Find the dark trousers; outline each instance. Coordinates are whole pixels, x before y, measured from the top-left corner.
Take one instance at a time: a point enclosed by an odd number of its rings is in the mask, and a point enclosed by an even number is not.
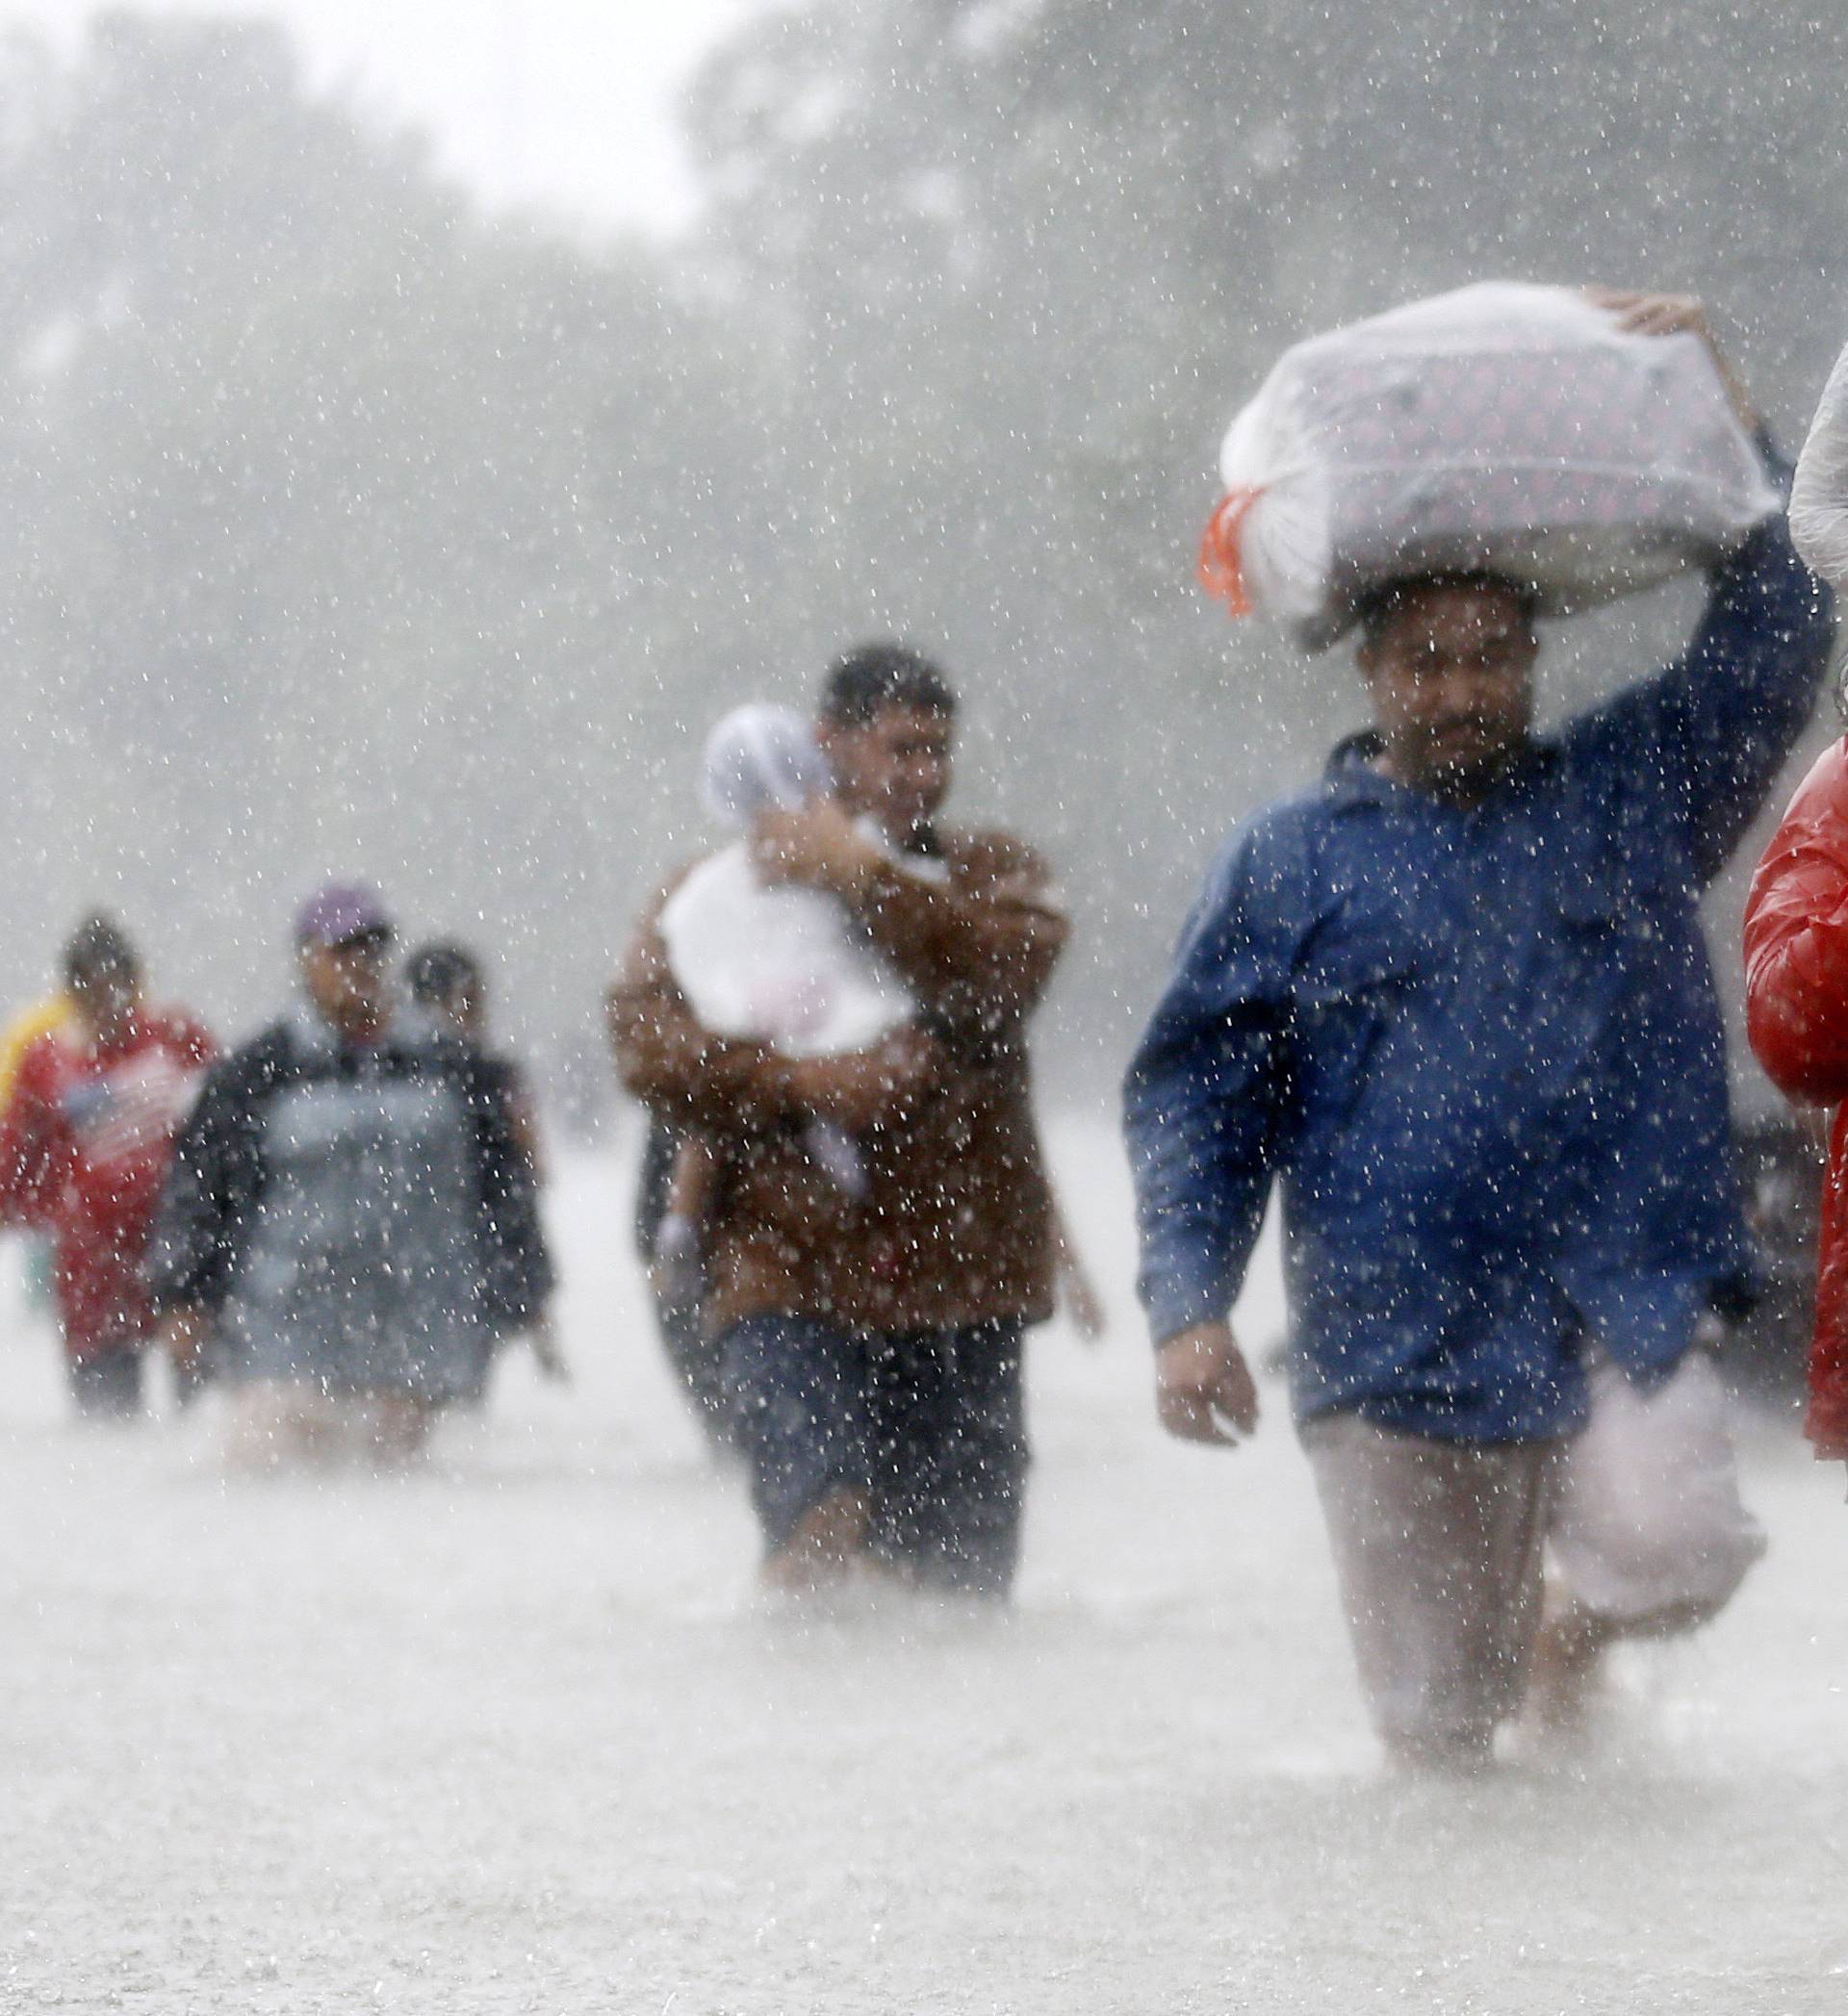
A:
[[[698,1285],[667,1280],[658,1268],[653,1297],[658,1336],[674,1375],[691,1404],[702,1430],[714,1449],[729,1448],[732,1436],[732,1409],[723,1375],[723,1341],[709,1337],[703,1325]]]
[[[751,1467],[754,1504],[768,1547],[784,1544],[807,1513],[837,1487],[862,1491],[871,1505],[873,1552],[932,1587],[999,1595],[1009,1591],[1016,1566],[1028,1461],[1022,1384],[1022,1324],[1007,1318],[965,1329],[893,1334],[849,1331],[808,1317],[763,1316],[742,1320],[725,1335],[724,1365],[740,1443]]]
[[[142,1371],[140,1352],[134,1350],[115,1349],[66,1361],[68,1389],[80,1418],[98,1420],[126,1420],[139,1416],[142,1408]]]

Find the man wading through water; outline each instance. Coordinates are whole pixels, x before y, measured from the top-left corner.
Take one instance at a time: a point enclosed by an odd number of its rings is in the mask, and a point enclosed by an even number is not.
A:
[[[1051,1211],[1030,1106],[1026,1030],[1067,931],[1039,857],[1007,833],[962,831],[937,823],[950,781],[956,699],[933,664],[894,645],[851,651],[828,677],[816,730],[837,796],[758,815],[752,843],[761,875],[832,894],[847,908],[916,998],[917,1018],[873,1051],[799,1059],[701,1028],[673,982],[656,905],[644,919],[609,1002],[611,1034],[626,1084],[663,1119],[706,1137],[718,1162],[704,1239],[704,1319],[718,1337],[773,1588],[807,1589],[869,1564],[923,1586],[1003,1595],[1015,1569],[1027,1458],[1021,1371],[1023,1328],[1050,1314],[1054,1257]],[[817,1121],[853,1136],[864,1164],[863,1191],[850,1194],[808,1154]]]
[[[357,1453],[389,1463],[416,1456],[442,1406],[477,1391],[496,1338],[537,1319],[553,1287],[532,1174],[503,1078],[488,1069],[478,1051],[400,1000],[391,973],[395,930],[369,886],[329,884],[300,906],[295,933],[300,996],[277,1021],[216,1066],[177,1145],[148,1258],[148,1284],[173,1362],[188,1365],[211,1340],[235,1406],[231,1460],[251,1467]]]
[[[1542,1541],[1560,1453],[1585,1415],[1587,1341],[1645,1388],[1675,1370],[1702,1315],[1750,1266],[1730,1161],[1724,1043],[1696,905],[1759,807],[1810,714],[1830,648],[1828,600],[1797,561],[1779,515],[1712,573],[1707,611],[1683,658],[1541,741],[1531,731],[1537,636],[1521,589],[1484,576],[1406,579],[1366,607],[1359,659],[1374,727],[1337,750],[1321,785],[1261,814],[1235,837],[1210,878],[1127,1082],[1127,1110],[1162,1421],[1178,1438],[1228,1443],[1256,1425],[1257,1394],[1227,1320],[1273,1181],[1283,1193],[1292,1315],[1294,1401],[1330,1534],[1364,1691],[1379,1735],[1399,1761],[1450,1769],[1487,1761],[1497,1725],[1520,1705],[1538,1619]],[[1637,332],[1707,331],[1695,302],[1636,295],[1619,308]],[[1621,1626],[1578,1607],[1560,1620],[1562,1656],[1578,1659]]]

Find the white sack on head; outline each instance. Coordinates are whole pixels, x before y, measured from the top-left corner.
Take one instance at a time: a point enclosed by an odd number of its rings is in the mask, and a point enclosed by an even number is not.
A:
[[[791,809],[834,790],[833,773],[807,722],[791,709],[759,703],[739,706],[722,718],[708,735],[702,761],[701,797],[710,815],[735,828],[748,827],[760,812],[774,808]]]
[[[1609,313],[1574,289],[1485,282],[1296,345],[1227,433],[1219,469],[1227,493],[1202,548],[1202,581],[1239,614],[1257,613],[1288,628],[1306,651],[1327,648],[1350,625],[1367,592],[1412,574],[1490,571],[1532,588],[1543,615],[1567,615],[1721,559],[1780,504],[1704,344],[1696,335],[1626,335]]]

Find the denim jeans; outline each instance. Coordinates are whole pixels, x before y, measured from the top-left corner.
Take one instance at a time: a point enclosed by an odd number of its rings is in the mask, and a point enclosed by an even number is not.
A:
[[[890,1334],[848,1330],[805,1316],[770,1315],[743,1319],[724,1337],[725,1374],[734,1408],[739,1444],[752,1467],[753,1502],[768,1547],[783,1544],[808,1511],[837,1486],[862,1491],[871,1504],[873,1552],[934,1587],[1005,1595],[1016,1567],[1028,1457],[1022,1386],[1022,1323],[1010,1317],[964,1329]]]

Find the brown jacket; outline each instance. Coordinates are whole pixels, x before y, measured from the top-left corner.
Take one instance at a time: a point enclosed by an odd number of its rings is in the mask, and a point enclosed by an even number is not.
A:
[[[805,1154],[800,1139],[807,1114],[789,1101],[785,1064],[760,1044],[712,1036],[696,1022],[673,981],[657,924],[666,890],[645,913],[609,998],[611,1036],[626,1085],[663,1118],[698,1129],[720,1145],[722,1169],[706,1231],[710,1282],[706,1317],[714,1330],[759,1313],[810,1314],[886,1333],[962,1326],[1007,1315],[1040,1321],[1051,1312],[1053,1220],[1030,1098],[1025,1029],[1063,948],[1067,931],[1040,857],[1005,833],[939,833],[946,879],[936,883],[895,869],[879,875],[857,909],[874,940],[910,985],[939,1057],[928,1089],[894,1119],[860,1138],[869,1186],[863,1200],[847,1197]]]

